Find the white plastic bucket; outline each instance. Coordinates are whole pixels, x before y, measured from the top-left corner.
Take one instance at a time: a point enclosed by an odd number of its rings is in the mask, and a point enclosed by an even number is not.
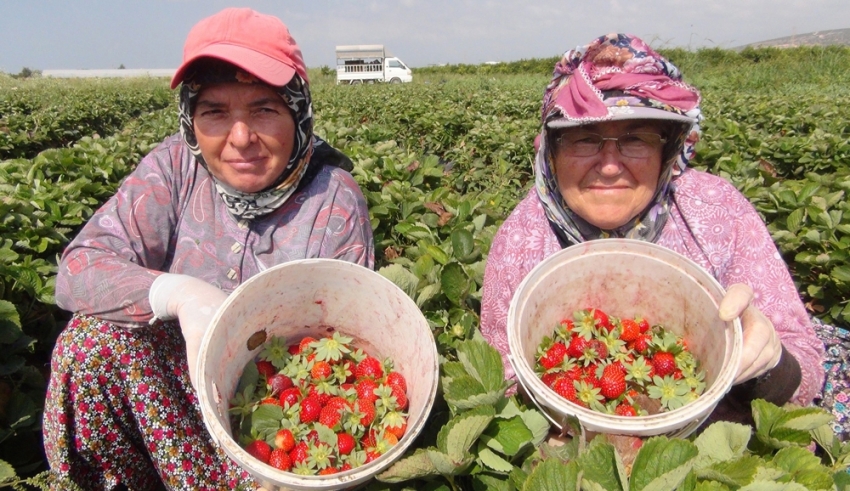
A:
[[[519,285],[509,308],[507,327],[511,363],[523,388],[554,425],[561,429],[565,416],[575,416],[585,431],[640,436],[666,435],[672,437],[686,437],[702,424],[731,386],[737,371],[742,351],[741,321],[725,322],[718,318],[718,306],[725,292],[718,282],[696,263],[668,249],[651,243],[626,239],[605,239],[587,242],[563,249],[538,264]],[[534,372],[535,352],[545,336],[551,336],[560,319],[572,317],[573,311],[594,307],[616,317],[644,316],[653,324],[660,324],[685,339],[706,373],[706,390],[697,400],[677,409],[653,415],[632,417],[604,414],[568,402],[543,383]]]
[[[230,295],[217,313],[201,344],[198,369],[200,384],[198,391],[203,419],[213,438],[229,456],[268,490],[329,490],[351,487],[367,480],[387,467],[403,454],[423,428],[433,404],[438,384],[439,366],[435,340],[426,320],[414,302],[392,282],[372,270],[347,262],[329,259],[307,259],[288,262],[271,268],[247,280]],[[353,344],[382,359],[389,356],[394,362],[394,367],[406,378],[409,398],[407,431],[398,443],[374,462],[351,470],[328,476],[302,476],[278,470],[252,457],[232,438],[228,408],[245,365],[255,358],[261,348],[248,349],[248,338],[264,329],[268,338],[283,335],[288,342],[295,342],[308,335],[318,338],[336,331],[354,338]]]

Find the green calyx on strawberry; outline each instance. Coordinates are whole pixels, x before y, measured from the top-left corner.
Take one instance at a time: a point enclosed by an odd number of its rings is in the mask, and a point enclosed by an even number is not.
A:
[[[403,374],[393,369],[392,360],[382,360],[349,345],[350,339],[338,334],[318,339],[308,337],[288,346],[282,338],[272,337],[262,349],[255,370],[245,370],[239,384],[240,391],[231,401],[232,426],[242,445],[262,448],[262,443],[271,444],[269,455],[276,450],[274,466],[300,475],[323,475],[361,466],[383,454],[403,437],[407,428],[407,384]],[[361,443],[367,433],[382,434],[368,449]],[[266,458],[260,449],[257,455]]]
[[[699,367],[699,362],[687,348],[687,342],[659,325],[653,326],[643,317],[621,319],[610,316],[599,309],[586,309],[574,313],[572,322],[561,321],[555,328],[552,337],[545,337],[537,349],[535,370],[545,385],[569,401],[597,411],[626,416],[653,414],[661,410],[670,410],[696,399],[705,389],[705,374]]]

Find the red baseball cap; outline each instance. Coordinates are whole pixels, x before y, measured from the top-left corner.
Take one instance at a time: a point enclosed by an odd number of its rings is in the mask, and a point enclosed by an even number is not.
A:
[[[176,72],[171,82],[172,90],[182,82],[189,65],[200,58],[209,57],[226,61],[244,70],[272,86],[278,87],[286,85],[296,72],[307,82],[307,73],[300,49],[281,20],[274,16],[262,14],[247,8],[227,8],[216,14],[201,20],[190,31],[184,45],[183,62]]]

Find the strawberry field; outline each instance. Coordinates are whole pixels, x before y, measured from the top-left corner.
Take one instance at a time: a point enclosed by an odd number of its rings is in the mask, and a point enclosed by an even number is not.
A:
[[[422,489],[555,489],[583,484],[586,489],[670,489],[679,483],[682,489],[780,489],[758,486],[757,482],[797,483],[781,489],[829,489],[840,483],[850,450],[833,441],[822,413],[814,409],[782,409],[759,403],[756,431],[732,425],[715,426],[694,441],[658,439],[647,441],[639,453],[612,442],[574,440],[564,447],[534,446],[544,440],[549,425],[540,413],[515,398],[507,398],[500,357],[476,336],[481,284],[490,242],[500,223],[531,186],[532,141],[538,129],[540,98],[554,59],[485,66],[453,66],[417,70],[413,84],[339,87],[319,72],[312,74],[317,133],[350,156],[356,165],[353,172],[368,201],[376,241],[377,267],[414,299],[432,326],[442,358],[442,395],[415,452],[387,471],[375,488],[411,486]],[[163,80],[68,81],[11,79],[0,74],[0,486],[44,482],[40,421],[52,343],[68,316],[52,302],[57,255],[146,152],[177,129],[176,96]],[[850,48],[800,49],[665,51],[703,95],[703,139],[697,148],[696,166],[730,179],[754,204],[767,222],[811,313],[828,323],[850,326],[850,212],[845,195],[850,186]],[[816,456],[804,448],[814,438],[822,450]]]

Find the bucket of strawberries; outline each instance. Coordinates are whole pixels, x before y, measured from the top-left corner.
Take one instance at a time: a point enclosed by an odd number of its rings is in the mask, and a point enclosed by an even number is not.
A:
[[[431,329],[415,303],[395,284],[372,270],[347,262],[329,259],[305,259],[277,265],[246,281],[229,296],[213,320],[200,347],[198,395],[204,421],[213,438],[233,460],[252,475],[265,489],[324,490],[350,488],[369,479],[400,458],[424,427],[436,395],[439,371],[437,350]]]
[[[560,251],[541,262],[523,280],[511,301],[507,326],[511,364],[524,391],[556,427],[563,428],[567,417],[576,417],[585,431],[636,436],[666,435],[684,437],[698,429],[732,385],[743,347],[740,321],[726,322],[719,319],[718,306],[725,292],[718,282],[698,264],[662,246],[629,239],[607,239],[583,243]]]

